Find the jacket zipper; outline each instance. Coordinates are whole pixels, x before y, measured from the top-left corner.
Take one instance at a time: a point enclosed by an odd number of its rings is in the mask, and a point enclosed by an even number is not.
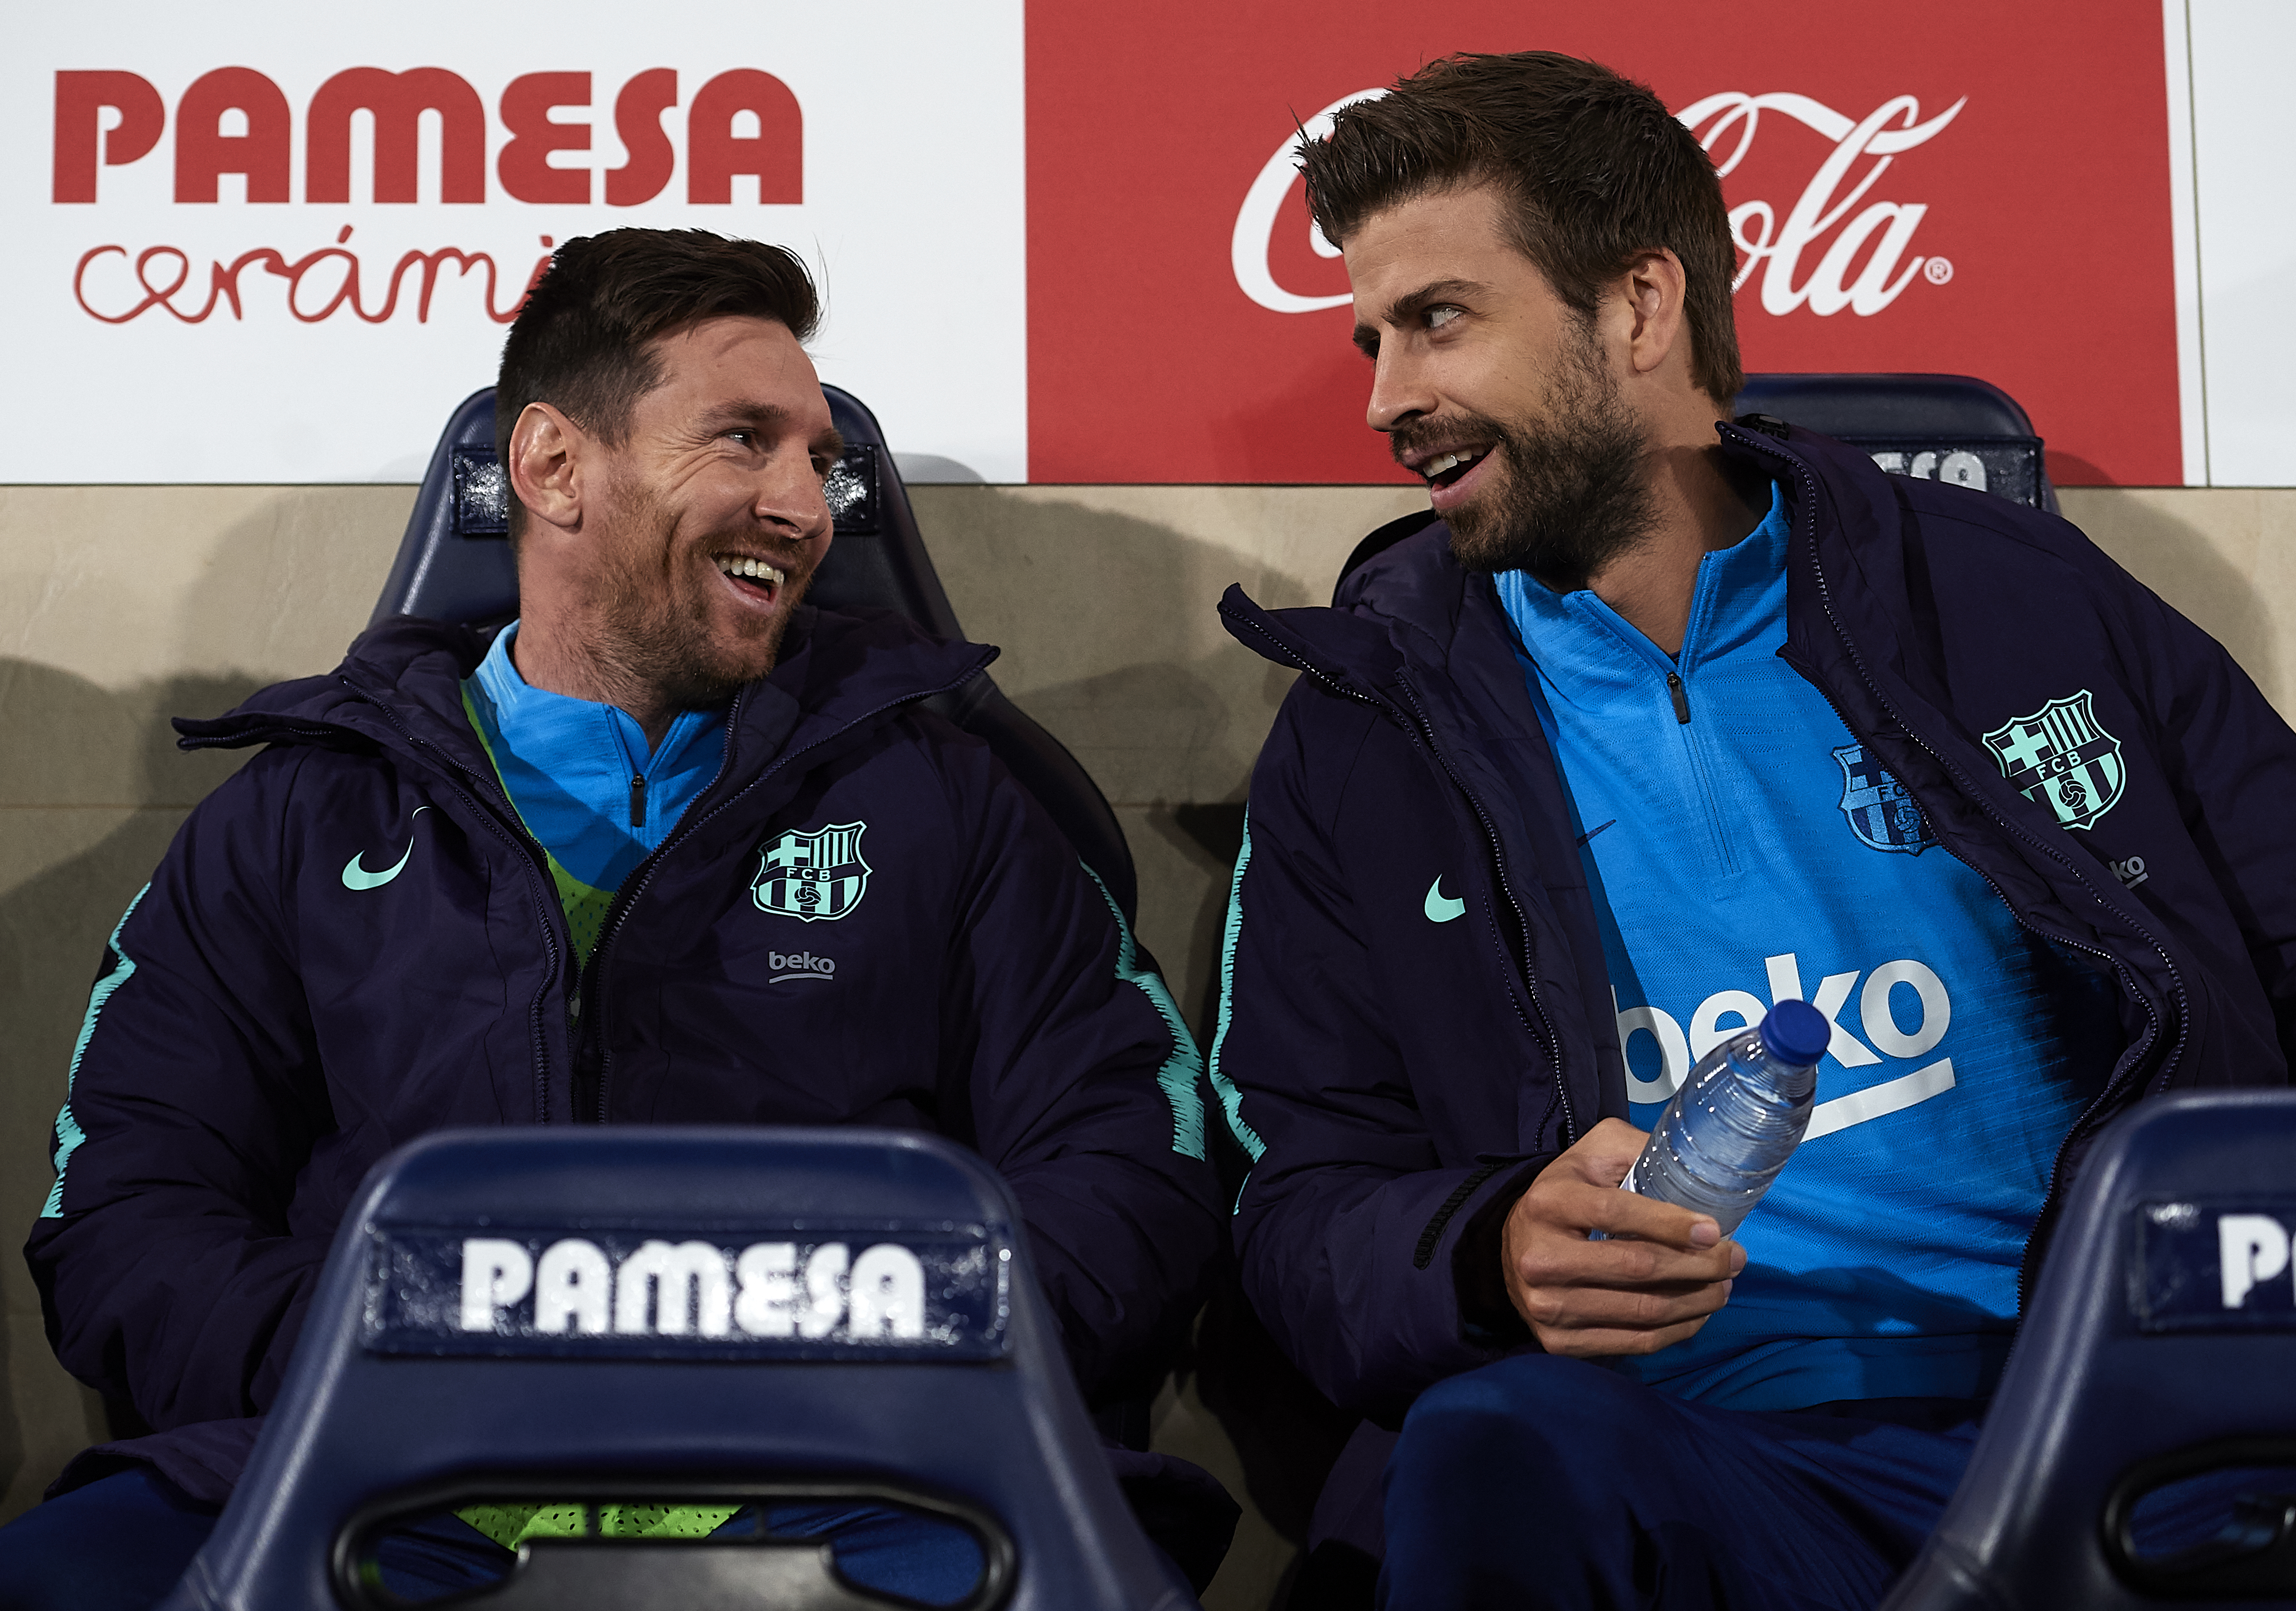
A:
[[[2076,861],[2015,821],[2003,817],[1964,780],[1960,771],[1906,720],[1878,686],[1835,612],[1816,542],[1815,514],[1817,489],[1815,479],[1799,460],[1750,441],[1745,445],[1785,461],[1800,481],[1808,518],[1811,562],[1824,612],[1868,690],[1887,714],[1998,827],[2059,863],[2086,887],[2095,888]],[[2103,960],[2145,1010],[2150,1022],[2146,1033],[2068,1131],[2053,1164],[2050,1181],[2035,1223],[2035,1236],[2051,1218],[2062,1184],[2062,1165],[2075,1137],[2116,1097],[2141,1065],[2163,1027],[2160,1016],[2123,964],[2102,948],[2047,933],[2027,920],[1988,874],[1975,868],[2021,927],[2043,939],[2067,945]],[[2167,967],[2173,996],[2181,1009],[2186,1001],[2184,986],[2172,958],[2159,939],[2140,924],[2131,924]],[[2021,1260],[2018,1310],[2021,1317],[2030,1301],[2033,1260]],[[2163,1075],[2173,1067],[2185,1040],[2183,1032],[2161,1064]],[[1819,688],[1848,728],[1849,725],[1829,692]]]
[[[554,890],[544,891],[545,874],[537,858],[541,846],[520,826],[514,834],[504,825],[517,821],[515,808],[500,787],[413,733],[391,706],[344,677],[342,684],[380,712],[411,746],[437,755],[454,771],[479,785],[480,790],[501,799],[506,817],[448,777],[467,805],[514,850],[520,851],[545,948],[548,966],[545,981],[529,1006],[529,1022],[535,1063],[537,1122],[549,1123],[547,1096],[548,1067],[547,1042],[542,1017],[544,1000],[559,986],[565,965],[550,916],[556,905]]]
[[[630,774],[627,812],[628,825],[633,830],[643,828],[646,821],[646,781],[644,769],[652,756],[643,759],[634,755],[619,722],[608,721],[608,729]]]
[[[1578,1138],[1575,1114],[1569,1094],[1556,1032],[1538,991],[1536,974],[1530,965],[1530,932],[1526,915],[1507,882],[1498,833],[1482,803],[1433,741],[1432,732],[1406,677],[1398,671],[1398,681],[1414,706],[1406,730],[1426,750],[1468,801],[1484,834],[1495,882],[1514,917],[1524,949],[1520,970],[1540,1024],[1534,1026],[1517,1006],[1517,1017],[1532,1039],[1544,1040],[1554,1074],[1555,1094],[1562,1106],[1566,1147]],[[1404,716],[1391,705],[1349,686],[1299,657],[1257,621],[1247,619],[1242,622],[1274,646],[1279,657],[1332,691],[1394,718]],[[1512,973],[1516,966],[1494,926],[1489,934],[1505,966]]]
[[[630,907],[643,895],[667,854],[802,756],[890,711],[955,690],[982,673],[988,661],[981,658],[955,678],[940,686],[909,693],[855,718],[802,747],[777,757],[740,790],[693,821],[684,825],[641,863],[615,895],[602,925],[589,966],[582,971],[578,998],[602,993],[601,982],[614,938]],[[612,1056],[603,1019],[593,1013],[593,1032],[599,1048],[598,1081],[593,1106],[593,1122],[606,1122]],[[747,690],[737,694],[727,716],[727,746],[713,789],[732,769],[736,724]]]
[[[1701,729],[1694,729],[1685,681],[1677,670],[1667,670],[1666,684],[1687,765],[1693,777],[1711,838],[1715,865],[1721,875],[1731,875],[1739,870],[1726,825],[1726,819],[1712,782],[1701,744]]]

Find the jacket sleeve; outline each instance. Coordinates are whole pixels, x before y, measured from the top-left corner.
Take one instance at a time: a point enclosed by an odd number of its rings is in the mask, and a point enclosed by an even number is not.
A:
[[[1368,963],[1365,919],[1352,900],[1342,852],[1329,827],[1355,765],[1376,719],[1308,689],[1304,681],[1289,695],[1253,775],[1242,855],[1235,869],[1223,949],[1221,1007],[1210,1053],[1210,1081],[1253,1166],[1236,1207],[1235,1237],[1243,1285],[1263,1321],[1318,1389],[1341,1407],[1391,1424],[1427,1385],[1495,1360],[1527,1337],[1510,1311],[1490,1328],[1463,1310],[1460,1288],[1486,1285],[1454,1266],[1489,1240],[1471,1231],[1518,1196],[1548,1159],[1509,1156],[1446,1167],[1423,1119],[1390,1015],[1415,1010],[1383,991]]]
[[[2143,679],[2163,750],[2172,754],[2185,825],[2239,924],[2242,940],[2273,1008],[2280,1048],[2292,1073],[2296,1073],[2296,833],[2291,833],[2286,802],[2296,798],[2296,734],[2220,645],[2149,591],[2131,582],[2128,606],[2139,616],[2133,639],[2136,674]]]
[[[26,1247],[57,1357],[79,1379],[126,1399],[156,1429],[263,1412],[276,1391],[330,1238],[289,1231],[286,1204],[316,1138],[332,1127],[300,982],[291,966],[281,909],[276,816],[294,760],[264,756],[234,777],[196,810],[111,936],[72,1058],[67,1101],[57,1119],[53,1151],[57,1180]]]
[[[1035,800],[980,747],[955,755],[972,856],[961,886],[944,1017],[975,1145],[1012,1186],[1026,1221],[1032,1260],[1062,1329],[1063,1342],[1086,1397],[1096,1401],[1152,1391],[1200,1304],[1220,1236],[1214,1177],[1205,1155],[1201,1056],[1163,982],[1115,905]]]

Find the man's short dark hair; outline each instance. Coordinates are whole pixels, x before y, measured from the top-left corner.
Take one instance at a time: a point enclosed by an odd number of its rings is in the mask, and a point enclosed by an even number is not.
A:
[[[783,247],[699,231],[626,228],[568,241],[555,251],[549,268],[529,293],[505,341],[496,390],[496,454],[507,467],[511,434],[522,410],[533,401],[549,402],[586,430],[617,446],[624,440],[636,403],[662,381],[659,361],[647,348],[659,338],[708,318],[724,316],[754,316],[783,325],[800,342],[812,336],[819,318],[819,297],[803,262]],[[512,499],[512,527],[516,532],[522,512]]]
[[[1718,176],[1704,149],[1650,89],[1598,64],[1545,51],[1505,54],[1460,54],[1436,61],[1400,81],[1389,95],[1354,103],[1337,113],[1328,138],[1303,143],[1300,152],[1311,212],[1328,240],[1341,243],[1374,213],[1427,193],[1480,185],[1495,185],[1511,202],[1513,243],[1541,270],[1559,298],[1582,317],[1592,317],[1603,288],[1644,251],[1663,246],[1684,265],[1693,382],[1725,405],[1743,387],[1731,298],[1736,267],[1733,238]]]

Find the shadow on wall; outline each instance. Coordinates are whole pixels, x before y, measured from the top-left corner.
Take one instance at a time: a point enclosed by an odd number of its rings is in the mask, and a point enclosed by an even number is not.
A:
[[[347,522],[308,491],[281,496],[265,495],[200,547],[173,563],[128,537],[97,529],[86,540],[119,548],[116,566],[160,567],[103,627],[108,641],[180,644],[170,659],[219,670],[108,687],[58,666],[20,658],[0,660],[0,750],[11,757],[0,789],[0,1212],[9,1231],[0,1265],[6,1324],[0,1336],[8,1393],[0,1396],[0,1522],[29,1507],[74,1452],[111,1434],[103,1405],[56,1364],[42,1328],[36,1290],[17,1248],[52,1187],[49,1141],[106,939],[193,805],[236,769],[245,754],[178,752],[168,717],[219,715],[279,676],[324,672],[360,626],[390,559],[381,529],[363,507]],[[106,573],[95,570],[60,584],[75,589],[107,586]],[[264,671],[232,669],[250,660],[274,664]],[[34,586],[54,588],[56,578],[30,578]]]
[[[993,674],[1013,700],[1069,747],[1106,793],[1127,828],[1142,883],[1140,927],[1200,1038],[1212,1028],[1219,939],[1250,771],[1292,675],[1234,642],[1215,612],[1220,593],[1238,581],[1260,603],[1280,607],[1322,601],[1340,563],[1361,532],[1347,515],[1300,545],[1264,530],[1240,532],[1233,546],[1189,533],[1283,513],[1274,489],[1099,489],[1085,498],[1051,498],[1005,489],[919,489],[920,518],[966,635],[1004,648]],[[1153,493],[1166,499],[1174,524],[1100,505]],[[1303,548],[1300,575],[1265,556]]]
[[[2289,687],[2284,656],[2296,617],[2267,593],[2268,577],[2259,572],[2267,563],[2268,537],[2252,530],[2244,533],[2256,538],[2254,558],[2246,571],[2226,555],[2226,545],[2164,506],[2158,493],[2074,487],[2061,493],[2067,516],[2119,563],[2221,644],[2286,717],[2296,717],[2296,690]],[[2258,496],[2244,489],[2212,489],[2182,496],[2205,499],[2213,514]],[[2260,520],[2262,510],[2251,507],[2250,520]],[[2225,527],[2238,530],[2245,522],[2226,522]]]
[[[114,692],[53,667],[0,662],[0,744],[18,749],[25,707],[36,708],[46,732],[134,728],[133,791],[119,801],[11,805],[10,884],[0,897],[0,1011],[10,1030],[0,1040],[0,1196],[12,1232],[28,1229],[52,1186],[48,1149],[74,1047],[110,932],[160,858],[190,806],[233,769],[175,751],[166,715],[221,711],[252,690],[252,678],[183,678]],[[12,1391],[0,1410],[0,1515],[11,1515],[31,1503],[70,1453],[107,1434],[101,1407],[92,1393],[75,1390],[49,1352],[28,1270],[12,1257],[6,1273],[8,1324],[0,1338]]]

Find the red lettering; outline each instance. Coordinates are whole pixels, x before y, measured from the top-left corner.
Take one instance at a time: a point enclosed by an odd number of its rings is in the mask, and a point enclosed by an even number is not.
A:
[[[284,95],[267,77],[249,68],[216,69],[193,81],[180,98],[176,111],[175,201],[178,202],[216,202],[221,173],[244,174],[247,199],[251,203],[288,202],[291,116]],[[250,130],[245,136],[225,136],[219,131],[222,114],[231,109],[243,112]]]
[[[247,267],[261,261],[270,272],[284,276],[291,272],[282,255],[269,249],[258,249],[243,254],[227,267],[219,261],[213,263],[208,300],[198,312],[187,314],[174,305],[171,298],[190,282],[190,259],[177,248],[165,245],[148,248],[135,259],[135,272],[145,294],[144,300],[120,315],[105,314],[87,302],[86,281],[88,267],[95,259],[111,254],[127,257],[125,248],[114,244],[94,248],[81,257],[74,281],[75,296],[85,311],[105,324],[126,324],[156,305],[186,325],[204,323],[215,310],[219,298],[227,299],[234,319],[242,317],[238,276]],[[154,286],[150,276],[150,264],[164,256],[175,259],[176,276],[167,286]]]
[[[512,137],[498,156],[496,172],[505,191],[515,199],[532,203],[587,204],[591,200],[592,178],[587,169],[555,168],[548,163],[549,152],[562,150],[587,151],[592,147],[590,125],[553,122],[548,114],[558,106],[587,108],[591,103],[591,75],[585,71],[528,74],[511,81],[499,102],[502,122]]]
[[[439,68],[417,68],[397,73],[368,66],[348,70],[324,81],[312,99],[307,118],[307,201],[341,204],[349,201],[349,122],[354,111],[369,110],[374,117],[374,201],[381,203],[416,202],[420,116],[425,111],[437,111],[442,118],[440,196],[447,203],[477,203],[484,201],[487,135],[485,109],[475,92],[459,75]]]
[[[511,324],[552,260],[548,252],[537,259],[516,301],[507,308],[496,306],[499,273],[491,254],[447,247],[430,252],[406,251],[391,270],[382,307],[371,312],[361,300],[361,264],[348,246],[354,228],[345,225],[332,246],[321,248],[291,262],[275,248],[255,248],[226,263],[212,260],[206,301],[196,312],[186,312],[172,300],[192,284],[192,259],[177,246],[149,246],[131,260],[143,299],[118,313],[104,312],[89,300],[89,270],[100,259],[129,258],[126,247],[112,243],[91,249],[80,257],[72,281],[75,298],[88,316],[109,325],[127,324],[157,307],[185,325],[204,323],[226,303],[234,320],[244,319],[240,276],[254,266],[287,282],[285,302],[288,314],[301,324],[320,324],[345,308],[362,322],[379,325],[390,319],[399,305],[402,287],[411,271],[421,271],[415,320],[427,324],[442,271],[450,263],[463,278],[482,270],[485,277],[481,310],[496,324]],[[331,285],[324,277],[312,283],[313,299],[324,298],[316,308],[307,308],[302,295],[308,276],[333,271],[341,276]],[[164,284],[153,282],[154,263],[173,275]]]
[[[165,126],[165,105],[155,87],[141,77],[130,72],[62,70],[55,74],[53,201],[59,203],[92,203],[96,201],[100,114],[106,107],[119,111],[121,120],[101,139],[102,165],[120,165],[138,160],[153,150]]]
[[[739,174],[757,176],[760,204],[797,203],[802,200],[802,116],[795,96],[780,79],[758,70],[741,69],[723,73],[706,83],[694,97],[688,117],[688,200],[690,204],[731,204],[733,176]],[[731,128],[736,113],[746,111],[757,114],[761,130],[756,136],[736,137]]]
[[[400,281],[410,268],[419,264],[422,270],[417,322],[427,322],[434,288],[442,265],[451,259],[463,276],[482,265],[486,275],[485,307],[489,317],[497,323],[511,323],[524,302],[524,292],[510,310],[497,310],[493,304],[496,284],[496,268],[491,255],[485,253],[466,253],[453,248],[444,248],[428,254],[409,251],[400,259],[394,271],[390,285],[390,300],[381,317],[387,317],[397,301]],[[528,284],[528,291],[539,277],[539,269]]]
[[[629,153],[626,166],[606,173],[606,200],[611,206],[633,206],[651,201],[667,186],[675,167],[675,151],[661,126],[661,114],[677,103],[676,74],[673,69],[659,68],[636,74],[623,87],[617,97],[615,113],[616,131]]]

